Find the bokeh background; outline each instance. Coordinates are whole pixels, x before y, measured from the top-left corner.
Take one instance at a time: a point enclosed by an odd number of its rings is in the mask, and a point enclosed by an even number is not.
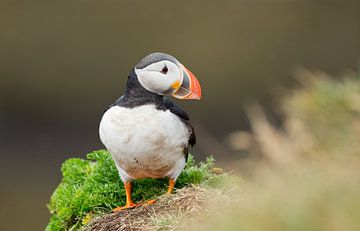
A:
[[[112,0],[73,0],[51,1],[0,0],[0,226],[0,230],[43,230],[50,216],[46,204],[59,181],[61,163],[68,157],[84,157],[87,152],[102,148],[98,135],[98,125],[104,109],[123,93],[128,72],[143,56],[155,51],[165,52],[173,55],[195,73],[202,85],[204,98],[200,101],[186,102],[176,101],[189,112],[198,134],[198,146],[193,152],[199,161],[211,153],[221,164],[244,158],[242,154],[228,147],[226,139],[233,131],[249,129],[249,123],[243,110],[243,104],[254,99],[262,104],[275,121],[281,122],[281,117],[277,116],[276,109],[277,101],[275,95],[283,89],[290,88],[296,84],[293,77],[295,69],[302,67],[312,70],[321,70],[336,76],[345,71],[358,69],[360,57],[360,2],[356,0],[229,0],[210,2],[205,0],[176,2],[161,0],[154,1]]]

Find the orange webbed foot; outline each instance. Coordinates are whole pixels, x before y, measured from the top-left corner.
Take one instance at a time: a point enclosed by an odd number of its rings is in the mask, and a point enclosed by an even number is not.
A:
[[[143,205],[144,207],[145,205],[145,207],[156,203],[157,200],[153,199],[149,200],[147,200]]]
[[[124,186],[126,194],[126,202],[125,206],[121,206],[117,207],[112,210],[113,212],[117,212],[122,211],[128,209],[134,208],[140,205],[133,202],[131,197],[132,183],[130,182],[124,182]]]
[[[112,211],[115,212],[119,212],[125,210],[134,208],[140,206],[140,204],[130,203],[132,204],[128,204],[124,206],[120,206],[113,209]]]
[[[138,204],[133,203],[128,205],[122,206],[117,207],[112,210],[113,212],[117,212],[124,211],[124,210],[131,209],[136,207],[143,206],[145,207],[156,203],[156,200],[154,199],[150,200],[148,200],[142,203],[136,203]]]

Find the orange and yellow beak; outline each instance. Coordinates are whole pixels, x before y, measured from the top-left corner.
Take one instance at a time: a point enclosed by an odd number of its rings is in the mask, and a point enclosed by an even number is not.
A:
[[[200,83],[199,82],[193,73],[185,67],[186,66],[181,65],[183,72],[183,79],[182,83],[178,83],[174,84],[173,88],[178,90],[176,90],[172,95],[173,96],[180,99],[194,99],[199,100],[202,96]]]

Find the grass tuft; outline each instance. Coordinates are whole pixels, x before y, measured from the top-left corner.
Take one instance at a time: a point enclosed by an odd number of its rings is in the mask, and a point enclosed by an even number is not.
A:
[[[66,160],[63,164],[61,169],[63,176],[62,181],[53,194],[48,205],[51,215],[50,221],[45,230],[51,231],[60,230],[72,230],[77,229],[86,224],[94,217],[110,212],[115,207],[125,204],[125,191],[111,156],[106,150],[100,150],[89,153],[86,160],[78,158],[73,158]],[[218,184],[221,177],[211,171],[214,165],[214,160],[211,156],[204,162],[196,164],[193,157],[190,154],[186,167],[179,177],[175,186],[177,189],[189,185],[211,185]],[[132,197],[136,202],[155,198],[165,193],[167,188],[167,179],[142,179],[134,181]]]

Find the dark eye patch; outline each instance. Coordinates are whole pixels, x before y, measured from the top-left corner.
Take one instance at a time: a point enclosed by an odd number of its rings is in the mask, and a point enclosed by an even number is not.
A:
[[[168,70],[168,67],[166,65],[162,68],[161,73],[166,74],[167,74]]]

